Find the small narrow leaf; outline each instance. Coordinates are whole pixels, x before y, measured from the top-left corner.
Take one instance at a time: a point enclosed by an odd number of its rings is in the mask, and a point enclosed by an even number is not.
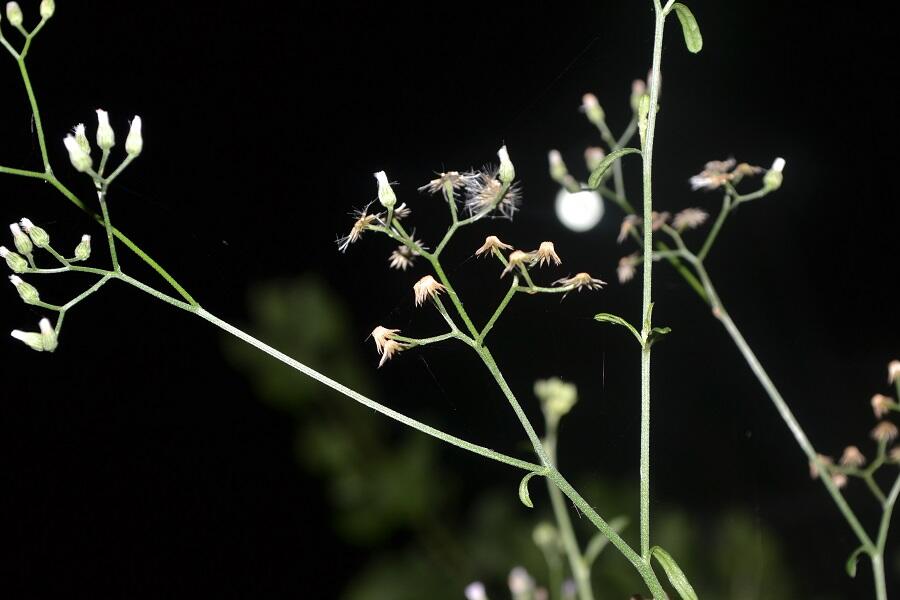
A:
[[[639,333],[631,324],[621,317],[610,313],[599,313],[593,318],[598,321],[610,323],[622,326],[628,328],[637,339],[640,344],[641,342],[641,337]]]
[[[698,53],[702,49],[703,41],[699,27],[694,16],[688,7],[680,3],[675,3],[672,8],[675,10],[681,24],[687,49],[692,53]]]
[[[521,501],[526,507],[530,508],[534,507],[528,488],[528,484],[531,478],[537,475],[543,474],[533,471],[525,475],[522,479],[519,485],[519,497]]]
[[[858,560],[861,554],[865,553],[866,549],[864,546],[860,546],[851,554],[846,563],[846,570],[848,574],[851,578],[855,578],[857,570],[857,566]]]
[[[628,154],[640,153],[640,150],[633,148],[623,148],[612,152],[605,157],[591,174],[588,181],[588,185],[591,189],[595,189],[599,188],[602,178],[615,161]]]
[[[648,345],[651,346],[658,341],[662,339],[663,336],[671,332],[671,327],[655,327],[652,328],[649,336]]]
[[[698,600],[698,596],[688,581],[685,575],[670,554],[658,546],[654,546],[651,550],[651,555],[656,558],[665,571],[670,582],[683,600]]]

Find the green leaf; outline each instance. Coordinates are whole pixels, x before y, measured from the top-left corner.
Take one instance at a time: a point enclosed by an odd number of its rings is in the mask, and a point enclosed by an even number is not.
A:
[[[662,335],[663,336],[671,332],[671,327],[655,327],[651,329],[648,341],[648,346],[651,346],[658,341],[662,339]]]
[[[640,150],[633,148],[623,148],[612,152],[605,157],[591,174],[588,181],[588,185],[591,189],[595,189],[599,188],[603,177],[608,170],[616,160],[627,154],[640,153]]]
[[[866,552],[865,546],[860,546],[851,554],[847,561],[845,566],[848,574],[851,578],[855,578],[857,570],[857,566],[858,560],[860,555]]]
[[[623,326],[629,329],[637,339],[639,343],[642,343],[641,337],[639,333],[631,324],[621,317],[610,313],[600,313],[595,315],[594,319],[601,322],[605,322]]]
[[[651,550],[651,556],[655,557],[665,571],[670,582],[683,600],[698,600],[698,596],[688,581],[685,575],[671,555],[659,546],[654,546]]]
[[[702,49],[703,41],[701,33],[695,17],[688,7],[680,3],[675,3],[672,8],[675,10],[681,24],[687,49],[692,53],[698,53]]]
[[[534,507],[528,488],[528,484],[531,478],[537,475],[541,475],[544,474],[533,471],[525,475],[522,479],[519,485],[519,497],[521,501],[526,507],[530,508]]]

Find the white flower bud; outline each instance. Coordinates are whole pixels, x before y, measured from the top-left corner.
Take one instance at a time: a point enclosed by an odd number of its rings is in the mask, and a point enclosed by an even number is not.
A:
[[[6,15],[11,25],[15,27],[20,27],[23,22],[23,14],[21,8],[17,2],[12,1],[7,3],[6,8]]]
[[[779,157],[774,160],[770,169],[764,176],[763,181],[765,188],[773,191],[778,189],[781,187],[783,180],[783,173],[786,163],[784,158]]]
[[[41,333],[31,332],[26,332],[18,330],[14,330],[10,333],[12,337],[24,343],[34,350],[39,352],[44,351],[43,339]]]
[[[49,234],[42,228],[35,226],[28,218],[23,218],[20,222],[22,227],[29,236],[34,245],[40,248],[44,248],[48,246],[50,241]]]
[[[487,600],[486,590],[484,585],[480,582],[476,581],[468,585],[465,589],[465,594],[466,600]]]
[[[91,151],[91,147],[86,135],[86,131],[85,126],[82,122],[75,127],[74,131],[75,139],[78,144],[84,152],[90,155]]]
[[[82,236],[80,243],[77,246],[74,253],[76,260],[81,261],[87,260],[90,256],[91,252],[91,236],[86,234]]]
[[[18,223],[14,223],[9,225],[10,230],[13,236],[16,249],[20,254],[30,254],[33,250],[33,245],[29,236],[22,231]]]
[[[6,247],[0,246],[0,257],[4,258],[9,268],[16,273],[22,273],[26,271],[29,265],[25,259],[17,253],[9,251]]]
[[[128,155],[134,157],[138,156],[142,151],[143,146],[142,129],[142,122],[141,117],[135,116],[131,123],[130,129],[126,141],[125,148]]]
[[[382,206],[389,209],[396,205],[397,198],[387,178],[385,171],[380,171],[374,174],[378,184],[378,199]]]
[[[115,135],[109,121],[109,117],[107,112],[101,109],[97,109],[98,124],[96,141],[99,148],[103,150],[110,150],[115,144]]]
[[[54,15],[55,11],[55,0],[42,0],[40,6],[40,15],[42,19],[48,19]]]
[[[34,304],[39,301],[39,294],[36,288],[30,284],[26,282],[16,275],[14,275],[9,277],[10,282],[13,284],[21,298],[26,304]]]
[[[594,94],[588,93],[583,95],[582,102],[582,109],[591,123],[599,127],[605,120],[605,113],[598,101],[597,97]]]
[[[498,150],[497,155],[500,161],[498,177],[502,183],[509,185],[515,178],[515,169],[513,164],[510,159],[506,146],[504,145]]]
[[[68,135],[64,140],[64,144],[68,152],[72,166],[79,172],[85,172],[91,169],[93,164],[91,157],[78,142],[74,136]]]
[[[52,352],[58,347],[58,338],[55,330],[48,319],[43,318],[39,323],[43,348],[45,351]]]

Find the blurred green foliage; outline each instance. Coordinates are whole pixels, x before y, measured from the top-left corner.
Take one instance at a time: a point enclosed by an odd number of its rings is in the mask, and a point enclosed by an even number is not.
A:
[[[544,492],[535,487],[536,510],[526,510],[518,501],[514,487],[481,490],[476,497],[461,501],[460,477],[442,468],[441,447],[432,440],[369,413],[362,417],[358,406],[238,341],[225,338],[226,355],[251,381],[260,400],[291,416],[296,426],[296,456],[302,467],[320,476],[334,510],[335,531],[349,544],[376,549],[370,562],[347,582],[339,597],[348,600],[422,600],[424,590],[431,600],[461,600],[464,586],[475,579],[485,581],[494,600],[510,597],[504,586],[511,567],[522,565],[542,584],[549,577],[545,558],[532,539],[532,529],[541,521],[553,521]],[[792,597],[792,585],[776,538],[743,509],[711,517],[658,505],[654,514],[654,540],[676,556],[702,599],[725,598],[736,600]],[[347,325],[352,322],[346,305],[320,279],[310,276],[297,279],[263,283],[249,293],[250,332],[368,396],[378,399],[378,388],[362,366],[360,336]],[[599,598],[627,598],[642,585],[621,556],[607,549],[594,566],[594,587]],[[637,496],[635,488],[591,479],[578,488],[606,515],[630,514]],[[594,533],[586,519],[575,519],[583,545]],[[625,530],[624,537],[633,543],[637,532]]]

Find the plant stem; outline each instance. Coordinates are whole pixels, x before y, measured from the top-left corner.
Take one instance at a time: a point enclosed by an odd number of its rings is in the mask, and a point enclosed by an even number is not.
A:
[[[22,79],[29,101],[34,121],[35,129],[41,154],[44,169],[47,175],[52,174],[41,117],[35,94],[33,89],[25,62],[25,58],[24,54],[27,49],[18,57],[17,61]]]
[[[551,480],[547,479],[547,486],[553,511],[568,559],[571,571],[576,584],[580,600],[593,600],[593,593],[589,569],[579,546],[571,520],[561,491]],[[545,445],[548,456],[556,465],[557,459],[556,451],[558,438],[558,422],[554,419],[547,419],[547,434],[545,438]]]
[[[701,249],[697,255],[697,259],[701,261],[705,259],[711,248],[720,230],[732,207],[730,193],[726,193],[723,199],[722,208]]]
[[[114,271],[119,272],[121,271],[116,250],[114,237],[106,201],[106,192],[107,194],[106,184],[103,184],[102,188],[98,193],[98,197],[102,212],[104,227],[106,232],[110,256]]]
[[[644,256],[643,271],[643,327],[642,336],[645,341],[641,354],[641,410],[640,433],[640,533],[641,555],[643,560],[649,563],[650,557],[650,360],[651,354],[650,345],[646,343],[651,330],[650,315],[652,300],[653,230],[649,225],[652,221],[652,161],[656,118],[659,99],[659,87],[663,36],[665,17],[658,0],[655,3],[655,31],[650,86],[649,110],[642,151],[643,169],[643,223],[648,224],[644,228],[643,251]]]

